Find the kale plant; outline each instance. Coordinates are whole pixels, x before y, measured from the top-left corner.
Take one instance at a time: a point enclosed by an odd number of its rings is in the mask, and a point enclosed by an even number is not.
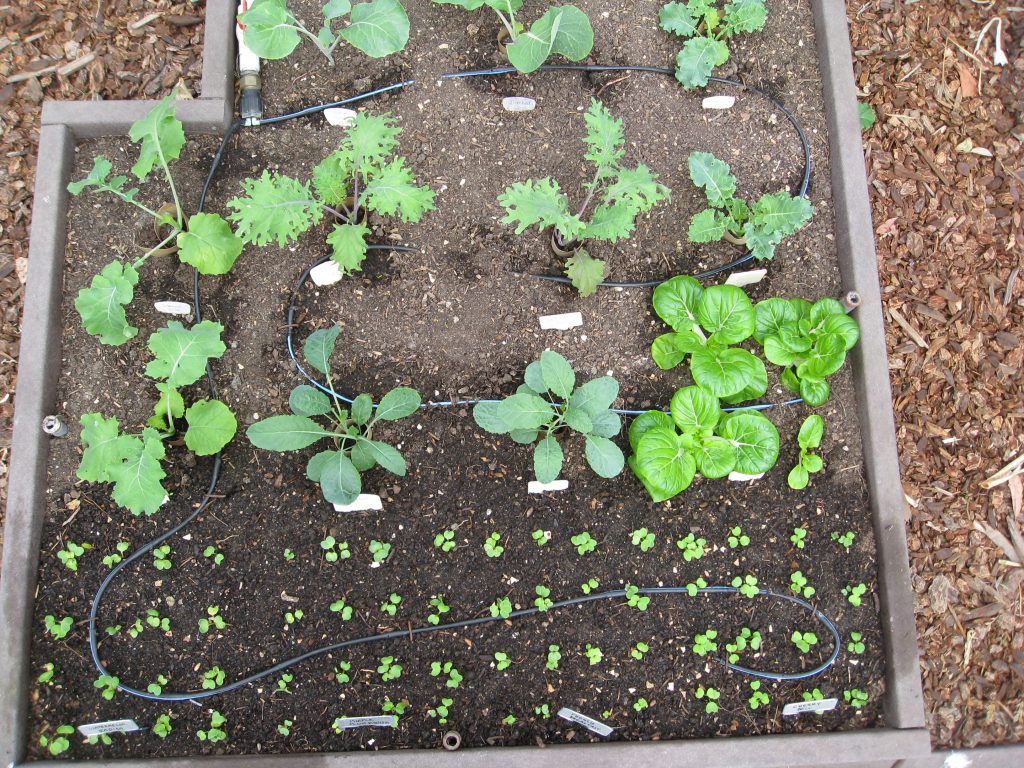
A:
[[[590,467],[601,477],[609,478],[617,476],[623,469],[624,457],[618,446],[610,439],[620,432],[621,418],[609,408],[618,395],[619,385],[614,378],[606,376],[594,379],[577,388],[575,373],[564,357],[554,351],[543,351],[539,360],[527,365],[524,384],[514,394],[498,402],[481,402],[474,406],[473,416],[479,426],[491,434],[509,434],[515,442],[528,445],[537,442],[534,451],[534,472],[539,482],[548,483],[556,480],[562,469],[564,456],[562,447],[556,435],[568,428],[585,436],[585,456]]]
[[[509,41],[506,50],[509,61],[519,72],[528,73],[535,71],[551,56],[560,55],[571,61],[581,61],[589,55],[593,47],[594,36],[590,20],[583,11],[571,5],[549,8],[527,31],[522,23],[516,20],[515,13],[523,6],[523,0],[434,0],[435,3],[459,6],[468,11],[476,10],[485,5],[494,10],[505,28]]]
[[[349,505],[360,495],[362,488],[361,474],[378,465],[398,476],[405,476],[407,469],[406,461],[396,448],[373,438],[373,430],[378,422],[405,418],[418,410],[422,401],[417,390],[400,386],[387,393],[375,407],[369,394],[358,395],[348,409],[341,407],[341,401],[334,388],[330,362],[340,330],[339,325],[313,332],[306,340],[302,351],[307,362],[325,376],[330,396],[306,383],[294,387],[289,398],[290,415],[273,416],[250,425],[245,435],[256,448],[280,452],[299,451],[326,437],[333,446],[314,455],[307,463],[306,474],[308,479],[319,484],[324,497],[330,504]],[[312,417],[322,417],[331,424],[324,427]]]
[[[187,428],[184,435],[185,446],[199,457],[217,454],[233,437],[237,428],[236,417],[221,400],[199,399],[186,408],[180,389],[196,383],[205,374],[208,361],[222,356],[226,348],[220,337],[224,327],[212,321],[203,321],[187,329],[175,320],[149,336],[148,347],[154,356],[144,371],[153,380],[160,395],[148,424],[140,433],[122,433],[117,419],[94,412],[81,415],[83,454],[76,474],[80,480],[113,484],[112,498],[115,502],[135,515],[155,513],[168,497],[161,483],[166,474],[160,463],[165,457],[165,442],[179,431],[175,421],[184,418]]]
[[[720,8],[721,3],[716,0],[687,0],[687,2],[672,2],[664,5],[659,14],[660,24],[663,29],[687,39],[676,60],[676,78],[687,90],[707,85],[714,68],[723,64],[728,60],[730,54],[727,41],[739,34],[763,30],[767,14],[764,0],[730,0]]]
[[[85,178],[68,184],[67,189],[74,196],[90,188],[94,194],[109,193],[151,216],[156,227],[165,226],[170,232],[157,244],[132,262],[111,261],[93,278],[89,287],[80,290],[75,300],[75,307],[87,332],[98,337],[102,344],[118,346],[136,336],[139,330],[128,323],[124,307],[132,302],[139,277],[138,272],[150,257],[176,240],[178,258],[207,276],[228,273],[241,252],[243,244],[223,218],[217,214],[198,213],[186,218],[168,164],[178,158],[186,142],[182,124],[176,117],[172,97],[168,96],[129,128],[129,138],[140,146],[138,159],[130,171],[140,181],[145,181],[156,167],[163,170],[173,201],[174,215],[154,210],[137,200],[138,187],[125,188],[129,177],[122,175],[111,177],[112,163],[102,156],[95,157],[91,171]]]
[[[634,453],[629,458],[629,466],[656,502],[664,501],[687,489],[698,473],[708,478],[723,478],[733,471],[753,475],[767,471],[775,464],[779,449],[779,435],[773,424],[759,411],[742,410],[727,414],[721,411],[718,399],[695,385],[678,390],[671,400],[670,415],[660,411],[648,411],[634,419],[629,429],[629,441]]]
[[[823,468],[823,461],[821,456],[810,452],[820,446],[824,430],[824,422],[821,416],[813,414],[805,419],[800,428],[797,439],[800,449],[800,460],[797,465],[793,467],[788,476],[787,481],[790,487],[796,490],[804,489],[808,484],[810,474],[820,472]],[[803,547],[802,542],[799,547]]]
[[[587,134],[584,140],[587,150],[584,156],[595,168],[592,180],[584,186],[587,192],[577,213],[571,213],[569,200],[556,181],[549,177],[513,183],[498,197],[498,201],[507,211],[502,223],[517,224],[516,235],[535,224],[540,228],[554,227],[555,235],[565,242],[592,240],[618,241],[628,238],[633,232],[637,215],[649,211],[658,203],[669,199],[671,190],[657,182],[657,176],[644,164],[628,169],[621,162],[625,154],[622,120],[615,118],[597,99],[593,99],[585,117]],[[607,274],[605,261],[591,257],[582,247],[566,261],[566,273],[582,296],[591,295]]]
[[[331,257],[343,275],[359,270],[367,252],[367,241],[372,231],[360,218],[361,208],[385,216],[397,215],[404,222],[419,222],[425,212],[433,209],[434,192],[426,186],[416,186],[414,174],[402,156],[394,155],[400,131],[389,114],[371,115],[361,111],[355,118],[337,150],[325,157],[313,170],[312,186],[285,175],[264,171],[260,178],[243,180],[242,187],[245,196],[231,199],[227,205],[235,211],[228,218],[237,223],[239,236],[248,243],[263,246],[273,240],[282,248],[318,223],[326,211],[335,221],[326,242],[332,247]]]
[[[816,407],[823,405],[829,399],[830,389],[827,378],[840,369],[845,362],[846,352],[858,342],[860,333],[858,323],[846,313],[841,302],[831,298],[823,298],[813,304],[805,300],[772,298],[759,302],[755,309],[755,339],[763,345],[765,356],[770,362],[784,367],[780,382],[790,391],[800,395],[809,406]]]
[[[706,152],[692,152],[688,159],[690,177],[694,184],[704,190],[709,207],[696,214],[689,223],[688,237],[692,243],[705,243],[725,239],[747,248],[757,260],[773,259],[777,245],[787,236],[802,228],[814,213],[810,202],[804,197],[791,195],[784,190],[762,196],[751,206],[735,196],[737,183],[727,163]]]
[[[323,20],[320,29],[314,34],[289,9],[286,0],[254,0],[248,9],[239,16],[238,20],[242,26],[244,44],[257,56],[267,59],[282,59],[291,54],[300,43],[303,36],[310,40],[329,61],[334,65],[333,53],[342,39],[372,58],[381,58],[403,50],[408,41],[410,25],[405,9],[400,0],[374,0],[354,4],[348,0],[328,0],[322,9]],[[335,31],[334,26],[337,21],[348,16],[348,24]]]
[[[657,337],[651,347],[652,357],[660,369],[667,370],[679,365],[689,355],[691,374],[695,383],[709,393],[731,404],[759,397],[766,393],[768,380],[764,364],[749,351],[731,346],[748,339],[755,331],[755,314],[753,305],[740,287],[726,285],[712,286],[705,289],[695,279],[688,276],[676,276],[658,286],[653,293],[653,306],[656,312],[674,331]]]

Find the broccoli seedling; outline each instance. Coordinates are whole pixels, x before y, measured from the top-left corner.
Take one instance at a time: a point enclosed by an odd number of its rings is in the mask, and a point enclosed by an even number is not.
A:
[[[216,710],[211,710],[210,727],[205,730],[201,730],[197,731],[197,736],[200,741],[207,741],[214,743],[226,741],[227,737],[227,732],[222,728],[227,724],[227,719]]]
[[[603,653],[600,648],[589,643],[587,643],[585,647],[584,654],[587,658],[590,664],[591,665],[595,665],[601,662],[603,658]]]
[[[727,61],[730,53],[727,41],[740,34],[761,31],[764,27],[767,14],[764,0],[725,0],[724,7],[720,0],[688,0],[684,2],[670,2],[661,8],[659,18],[662,29],[686,39],[682,49],[677,55],[675,75],[678,82],[687,90],[706,86],[714,69]]]
[[[688,562],[701,559],[705,554],[707,543],[704,538],[696,538],[694,534],[690,533],[685,537],[676,541],[677,548],[681,550],[684,560]]]
[[[699,656],[703,657],[710,653],[718,651],[718,645],[714,641],[717,637],[717,630],[709,629],[702,633],[695,635],[692,648],[693,652]]]
[[[790,586],[791,590],[798,595],[808,599],[814,595],[816,591],[813,587],[809,585],[807,578],[803,575],[801,571],[796,571],[791,574],[791,582]]]
[[[653,532],[649,532],[647,528],[640,528],[631,532],[631,543],[640,548],[642,552],[648,552],[654,547],[656,537]]]
[[[455,534],[452,529],[447,529],[435,535],[433,542],[433,546],[446,553],[451,551],[456,547]]]
[[[699,700],[706,698],[705,711],[708,714],[716,714],[719,710],[719,706],[717,702],[722,694],[716,689],[711,687],[707,688],[703,686],[698,686],[694,693],[695,697]]]
[[[447,679],[445,683],[446,687],[453,689],[459,688],[461,682],[464,678],[450,660],[443,663],[435,661],[431,663],[431,668],[430,672],[431,676],[436,677],[443,675],[447,675]]]
[[[556,644],[550,644],[549,646],[545,665],[548,670],[553,671],[557,670],[562,656],[560,652],[560,647]]]
[[[631,169],[622,165],[625,140],[622,121],[616,118],[595,98],[584,116],[588,134],[584,140],[587,150],[584,157],[594,165],[595,171],[581,206],[575,214],[571,212],[569,199],[554,179],[548,177],[513,183],[497,199],[507,212],[501,223],[516,224],[517,236],[535,223],[540,229],[552,226],[556,237],[563,242],[602,241],[616,242],[628,238],[634,230],[636,217],[653,209],[657,204],[670,198],[670,190],[657,181],[657,176],[644,164]],[[606,263],[589,255],[585,249],[580,248],[566,261],[566,273],[582,297],[592,295],[608,273]]]
[[[801,632],[797,630],[792,633],[791,640],[796,647],[803,653],[808,653],[812,645],[816,645],[818,641],[816,635],[810,632]]]
[[[584,531],[571,537],[570,541],[576,548],[579,555],[584,555],[594,551],[597,545],[597,541],[593,538],[589,532]]]

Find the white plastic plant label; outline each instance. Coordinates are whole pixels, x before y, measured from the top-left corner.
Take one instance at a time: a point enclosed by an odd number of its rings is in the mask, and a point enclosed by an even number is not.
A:
[[[535,108],[536,104],[534,99],[526,97],[513,97],[504,97],[501,104],[505,110],[511,112],[520,112],[531,111]]]
[[[332,260],[327,261],[318,265],[310,270],[310,277],[317,286],[327,286],[338,282],[343,278],[338,264]]]
[[[141,730],[140,726],[132,719],[123,719],[119,720],[115,720],[79,725],[77,730],[85,737],[89,737],[98,736],[111,733],[123,733]]]
[[[345,717],[337,718],[334,723],[334,727],[339,730],[360,728],[365,727],[387,727],[392,728],[396,727],[397,719],[394,715],[383,715],[381,716]]]
[[[764,278],[767,273],[767,269],[758,269],[754,270],[746,271],[731,274],[724,283],[727,285],[742,287],[758,283]]]
[[[323,113],[325,117],[330,125],[345,128],[350,127],[354,121],[357,114],[355,110],[339,107],[326,108]]]
[[[382,510],[382,502],[379,495],[367,494],[360,494],[351,504],[345,505],[334,504],[335,511],[340,512],[374,511],[378,511]]]
[[[785,705],[782,712],[783,716],[793,716],[809,712],[820,713],[832,710],[837,706],[838,698],[825,699],[790,703]]]
[[[734,471],[729,474],[728,479],[734,482],[742,482],[758,480],[763,477],[764,473],[754,474],[756,475],[750,475]]]
[[[158,301],[153,304],[156,311],[164,314],[177,315],[189,315],[193,312],[190,304],[183,302],[169,301]]]
[[[557,712],[558,716],[566,720],[580,725],[592,732],[603,737],[607,737],[613,733],[613,729],[609,726],[599,721],[584,715],[571,709],[564,707]]]
[[[547,483],[541,483],[537,481],[528,481],[528,493],[533,494],[537,494],[554,491],[562,491],[568,489],[568,480],[560,479]]]
[[[566,330],[584,325],[581,312],[571,312],[562,314],[541,316],[539,318],[540,327],[544,330]]]
[[[704,109],[724,110],[729,109],[735,105],[735,97],[730,95],[716,95],[703,98],[702,105]]]

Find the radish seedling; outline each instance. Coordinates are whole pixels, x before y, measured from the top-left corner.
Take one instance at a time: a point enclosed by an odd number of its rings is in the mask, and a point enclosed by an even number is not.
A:
[[[844,690],[843,695],[844,701],[852,707],[858,710],[868,703],[868,694],[860,689],[855,688],[848,690]]]
[[[495,666],[498,671],[502,671],[510,667],[512,663],[511,660],[506,653],[498,651],[494,653]]]
[[[761,690],[761,681],[757,680],[749,682],[752,693],[747,702],[752,710],[757,710],[759,707],[768,705],[770,700],[768,694]]]
[[[859,607],[862,603],[862,598],[867,592],[866,584],[860,583],[855,585],[851,585],[844,587],[842,591],[843,595],[847,597],[849,603],[857,607]]]
[[[216,710],[211,710],[209,729],[197,731],[197,736],[200,741],[208,741],[211,743],[226,741],[227,737],[227,732],[222,728],[227,724],[227,719]]]
[[[705,553],[707,543],[704,538],[696,538],[694,534],[690,533],[685,537],[676,541],[677,548],[681,550],[684,560],[688,562],[701,559]]]
[[[798,549],[804,549],[808,532],[806,528],[796,527],[793,531],[789,538],[794,547]]]
[[[585,158],[596,167],[592,179],[585,187],[587,192],[577,213],[571,213],[569,200],[556,181],[549,177],[511,184],[497,199],[507,212],[501,223],[517,224],[517,236],[535,223],[541,230],[552,225],[556,238],[565,243],[588,240],[620,241],[628,238],[633,232],[636,217],[651,210],[658,203],[669,199],[671,190],[657,182],[657,176],[643,163],[632,169],[622,166],[625,139],[621,120],[615,118],[597,99],[593,99],[585,117],[587,129]],[[582,247],[566,261],[566,273],[582,297],[591,295],[607,274],[606,262],[590,256]]]
[[[728,643],[725,647],[728,654],[728,658],[729,662],[734,664],[738,662],[740,653],[748,649],[756,652],[760,649],[762,642],[762,638],[759,631],[751,631],[748,627],[743,627],[732,643]]]
[[[794,593],[807,599],[811,598],[817,591],[807,583],[809,582],[799,569],[791,574],[791,589]]]
[[[695,690],[694,695],[698,700],[707,699],[705,706],[705,712],[708,714],[716,714],[719,710],[719,706],[717,703],[720,697],[720,692],[713,688],[706,688],[701,685]]]
[[[170,716],[168,714],[164,713],[157,718],[152,728],[152,732],[161,739],[165,739],[171,733],[173,729]]]
[[[692,651],[699,656],[703,657],[710,653],[718,652],[718,644],[713,641],[717,638],[717,630],[709,629],[702,633],[695,635],[692,647]]]
[[[597,541],[586,530],[571,537],[570,541],[576,548],[577,554],[584,555],[594,551],[597,545]]]
[[[591,665],[595,665],[601,662],[603,658],[603,653],[600,648],[589,643],[587,643],[585,647],[584,654],[587,658],[590,664]]]
[[[499,544],[501,536],[499,532],[495,531],[490,534],[484,542],[483,547],[486,555],[490,558],[496,558],[501,556],[504,551],[504,547]]]
[[[435,611],[428,616],[428,623],[435,625],[440,623],[441,616],[449,612],[451,608],[444,601],[443,596],[434,596],[430,599],[429,603]]]
[[[810,632],[801,632],[797,630],[792,633],[791,640],[796,647],[803,653],[808,653],[812,645],[816,645],[818,641],[816,635]]]
[[[848,531],[840,535],[838,532],[831,532],[831,539],[843,546],[847,554],[849,553],[855,539],[855,535],[852,531]]]
[[[372,58],[380,58],[402,51],[408,42],[410,25],[406,11],[400,0],[372,0],[355,4],[348,0],[328,0],[322,8],[322,24],[315,34],[288,8],[287,0],[253,0],[249,8],[237,18],[243,30],[243,40],[247,48],[260,58],[273,60],[287,58],[305,37],[334,65],[334,51],[343,40]],[[340,18],[348,22],[336,32],[334,26]]]
[[[492,617],[506,619],[510,617],[513,610],[512,603],[508,597],[504,597],[495,601],[489,608],[490,613]]]
[[[635,546],[640,548],[642,552],[648,552],[654,547],[656,538],[655,534],[647,530],[647,528],[640,528],[631,532],[630,536],[631,543]]]
[[[111,568],[122,561],[124,555],[130,548],[129,542],[125,541],[118,541],[115,547],[116,551],[104,557],[102,560],[103,565],[109,568]]]
[[[847,645],[848,652],[859,655],[864,653],[865,649],[862,633],[853,630],[850,635],[850,640]]]
[[[747,575],[734,577],[731,583],[733,587],[738,589],[738,592],[746,597],[751,598],[755,597],[759,594],[759,590],[757,586],[758,582],[757,578],[752,575],[748,574]]]
[[[78,563],[77,558],[83,555],[87,549],[91,549],[93,545],[86,543],[79,545],[69,540],[66,545],[65,548],[57,551],[57,557],[64,566],[72,571],[77,572],[78,568]]]
[[[446,687],[453,689],[459,688],[461,682],[464,678],[450,660],[443,663],[436,661],[431,663],[430,676],[437,677],[443,675],[447,675],[447,679],[445,683]]]
[[[646,611],[650,602],[650,596],[646,595],[641,595],[637,586],[629,584],[625,585],[625,595],[627,602],[627,606],[642,612]]]
[[[116,694],[119,684],[119,678],[115,676],[101,675],[93,682],[93,687],[99,689],[103,698],[107,700],[112,700]]]
[[[380,608],[381,611],[389,616],[393,617],[396,615],[398,607],[402,601],[402,597],[396,593],[391,593],[388,598],[381,603]]]
[[[498,402],[481,402],[473,407],[474,420],[482,428],[491,434],[509,434],[515,442],[523,444],[537,443],[534,450],[534,472],[539,483],[549,483],[556,480],[562,469],[564,454],[557,436],[567,428],[584,436],[586,461],[598,476],[609,478],[617,476],[625,465],[622,452],[610,438],[618,434],[621,427],[620,417],[609,409],[618,395],[619,384],[610,376],[596,378],[577,388],[575,374],[567,360],[558,353],[548,350],[542,353],[539,360],[529,364],[524,372],[525,383],[518,388],[516,393]]]
[[[535,588],[535,592],[537,596],[533,604],[541,611],[547,611],[552,607],[553,602],[550,598],[550,589],[543,585],[537,585]]]
[[[301,384],[292,390],[289,400],[292,415],[273,416],[253,424],[247,429],[246,436],[258,448],[281,452],[299,451],[326,437],[334,447],[316,454],[307,462],[306,477],[319,484],[324,497],[330,504],[350,505],[362,492],[361,474],[378,464],[396,476],[405,476],[407,469],[406,461],[396,448],[372,438],[374,428],[380,420],[392,421],[407,417],[417,411],[422,400],[415,389],[404,387],[392,388],[375,407],[369,394],[360,394],[346,410],[334,389],[330,362],[340,330],[338,325],[313,332],[306,340],[303,350],[306,361],[325,376],[331,396],[309,385]],[[371,542],[371,553],[376,563],[382,562],[390,552],[391,545],[376,542],[376,549]],[[324,429],[313,416],[325,418],[331,425]]]
[[[343,598],[330,603],[329,610],[332,612],[338,614],[342,621],[348,621],[352,618],[354,611],[352,606],[347,604],[347,603]]]
[[[67,737],[74,734],[75,730],[74,726],[65,724],[57,727],[53,736],[48,736],[42,733],[39,738],[39,745],[47,750],[51,756],[57,756],[67,751],[70,747],[70,742]]]
[[[663,6],[659,14],[660,25],[663,29],[687,39],[676,58],[676,78],[684,88],[691,89],[707,85],[714,68],[723,64],[728,60],[730,53],[727,41],[739,34],[761,31],[764,27],[767,14],[764,0],[727,0],[723,3],[718,0],[688,0],[684,2],[672,2]]]

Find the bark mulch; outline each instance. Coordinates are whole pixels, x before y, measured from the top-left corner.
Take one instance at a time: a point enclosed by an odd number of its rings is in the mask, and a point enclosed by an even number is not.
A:
[[[1024,14],[1007,5],[959,0],[914,4],[899,0],[848,3],[858,85],[880,119],[864,136],[887,318],[894,403],[908,505],[908,521],[927,707],[935,746],[960,747],[1024,739],[1024,620],[1021,607],[1022,555],[995,544],[985,531],[1008,534],[1011,519],[1021,526],[1021,477],[987,491],[978,484],[1024,450],[1022,381],[1024,280],[1018,273],[1021,261],[1022,101]],[[0,336],[0,508],[6,497],[6,472],[16,379],[15,374],[40,109],[43,98],[157,98],[179,84],[194,95],[199,83],[203,3],[162,0],[118,0],[114,2],[11,0],[0,7]],[[979,29],[1001,11],[1007,67],[993,67],[991,36],[973,53]]]

